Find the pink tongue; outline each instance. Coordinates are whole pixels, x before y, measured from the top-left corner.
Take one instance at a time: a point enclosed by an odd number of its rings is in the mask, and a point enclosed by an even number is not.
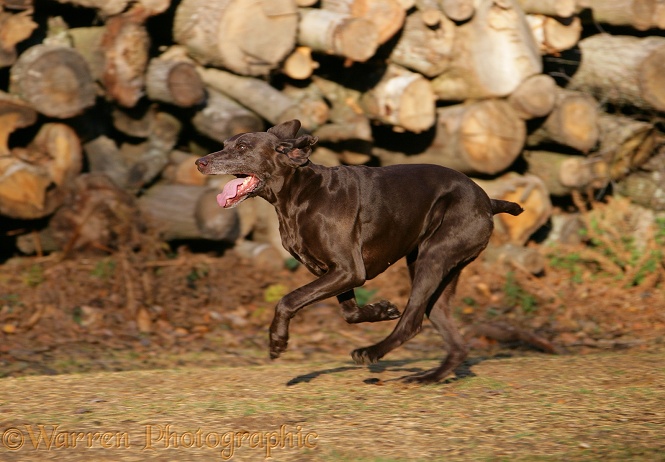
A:
[[[239,188],[243,182],[244,182],[245,178],[238,178],[228,182],[224,187],[222,192],[217,195],[217,202],[220,207],[226,207],[226,203],[228,199],[232,199],[236,197]]]

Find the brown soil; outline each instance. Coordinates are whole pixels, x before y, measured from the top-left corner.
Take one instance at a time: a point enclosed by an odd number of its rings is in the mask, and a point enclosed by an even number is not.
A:
[[[229,251],[221,255],[193,253],[182,246],[177,253],[120,251],[111,255],[62,259],[60,255],[12,259],[0,267],[0,374],[7,376],[92,371],[164,368],[185,364],[208,365],[249,364],[263,361],[267,355],[267,331],[276,301],[284,294],[313,278],[302,268],[275,270],[261,268]],[[612,276],[588,272],[574,276],[569,269],[549,266],[544,275],[537,277],[476,261],[464,271],[455,302],[455,313],[472,346],[482,354],[499,352],[501,348],[511,347],[514,353],[540,347],[539,343],[498,343],[506,338],[494,333],[516,328],[552,343],[558,352],[583,352],[618,349],[650,349],[658,346],[665,331],[665,297],[660,287],[630,286]],[[303,310],[293,321],[289,349],[280,361],[294,361],[346,354],[353,349],[379,340],[393,328],[394,322],[348,326],[342,319],[334,299]],[[403,308],[409,292],[408,274],[402,262],[368,284],[359,295],[372,300],[387,298]],[[402,348],[411,357],[443,357],[444,345],[427,321],[421,334]]]
[[[665,353],[632,351],[570,356],[529,355],[517,358],[476,358],[470,370],[476,375],[444,384],[423,386],[407,385],[392,379],[436,365],[436,360],[388,360],[367,368],[339,360],[284,362],[266,365],[220,366],[204,369],[192,367],[159,370],[21,377],[0,379],[0,459],[8,461],[42,460],[67,461],[174,461],[224,460],[245,461],[269,460],[382,462],[393,461],[662,461],[665,445],[661,432],[665,423]],[[267,436],[276,447],[268,453]],[[404,358],[403,349],[394,356]]]

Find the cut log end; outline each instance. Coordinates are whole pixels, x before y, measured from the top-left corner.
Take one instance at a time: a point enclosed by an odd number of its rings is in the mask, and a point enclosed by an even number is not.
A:
[[[296,47],[296,49],[285,61],[283,65],[283,72],[289,77],[298,80],[304,80],[309,78],[318,66],[318,64],[312,57],[311,49],[308,47],[301,47]]]
[[[561,107],[558,116],[560,120],[560,125],[565,128],[565,136],[570,140],[576,140],[569,144],[583,152],[587,152],[593,148],[598,140],[597,109],[589,102],[588,98],[570,98]]]
[[[545,224],[552,213],[552,205],[548,190],[541,179],[533,175],[521,175],[514,173],[509,173],[493,181],[476,181],[490,197],[519,203],[525,211],[518,216],[512,216],[505,214],[495,215],[494,219],[496,227],[492,240],[500,244],[510,243],[520,246],[524,245],[535,231]]]
[[[369,92],[363,96],[362,104],[368,116],[373,119],[416,133],[427,130],[435,123],[436,117],[435,102],[436,98],[427,79],[416,73],[411,72],[398,66],[393,66],[388,67],[381,81]]]
[[[639,83],[644,99],[656,109],[661,111],[665,110],[665,87],[664,83],[665,69],[665,45],[652,52],[642,63],[638,74]]]
[[[169,88],[174,96],[174,103],[179,106],[188,107],[198,104],[204,99],[205,95],[204,87],[200,78],[194,67],[188,63],[179,63],[172,71],[169,81]]]
[[[328,10],[314,9],[303,10],[297,41],[302,45],[309,47],[313,50],[332,55],[345,57],[353,61],[364,62],[375,54],[379,44],[379,36],[377,28],[371,21],[361,18],[356,18],[349,15]]]
[[[10,83],[10,91],[20,96],[31,104],[37,111],[50,117],[67,118],[81,114],[84,110],[95,103],[96,91],[88,66],[82,56],[71,48],[57,46],[37,45],[23,53],[11,70]]]
[[[248,2],[231,0],[210,3],[206,0],[184,0],[178,6],[174,21],[173,34],[176,41],[186,46],[192,56],[202,63],[222,66],[242,75],[266,75],[276,68],[294,47],[298,23],[298,16],[295,2],[288,0],[279,0]]]
[[[378,44],[378,32],[370,21],[355,18],[348,20],[344,28],[340,29],[335,39],[336,48],[340,50],[342,55],[354,61],[363,62],[372,57],[376,51]]]
[[[543,117],[549,114],[554,107],[556,100],[556,81],[551,77],[544,74],[538,74],[526,79],[509,97],[508,101],[519,116],[524,119],[529,119]]]
[[[524,123],[514,112],[507,103],[497,100],[488,100],[479,103],[472,109],[465,113],[460,134],[460,141],[472,167],[478,171],[493,174],[503,171],[515,160],[523,146],[526,134],[526,127]]]

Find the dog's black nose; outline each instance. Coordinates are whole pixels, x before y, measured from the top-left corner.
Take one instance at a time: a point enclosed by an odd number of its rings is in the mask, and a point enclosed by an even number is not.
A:
[[[204,158],[200,158],[195,161],[195,164],[200,167],[204,167],[208,165],[208,161]]]

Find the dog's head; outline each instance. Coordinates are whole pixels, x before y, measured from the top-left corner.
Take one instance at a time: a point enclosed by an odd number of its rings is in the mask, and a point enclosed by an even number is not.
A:
[[[282,178],[292,170],[308,163],[312,147],[319,139],[309,135],[296,136],[301,124],[299,120],[292,120],[275,126],[264,132],[254,132],[235,135],[224,142],[223,149],[198,159],[196,164],[200,172],[206,174],[231,174],[238,177],[226,184],[222,192],[216,197],[219,205],[226,208],[234,207],[247,198],[259,195],[273,180]]]

